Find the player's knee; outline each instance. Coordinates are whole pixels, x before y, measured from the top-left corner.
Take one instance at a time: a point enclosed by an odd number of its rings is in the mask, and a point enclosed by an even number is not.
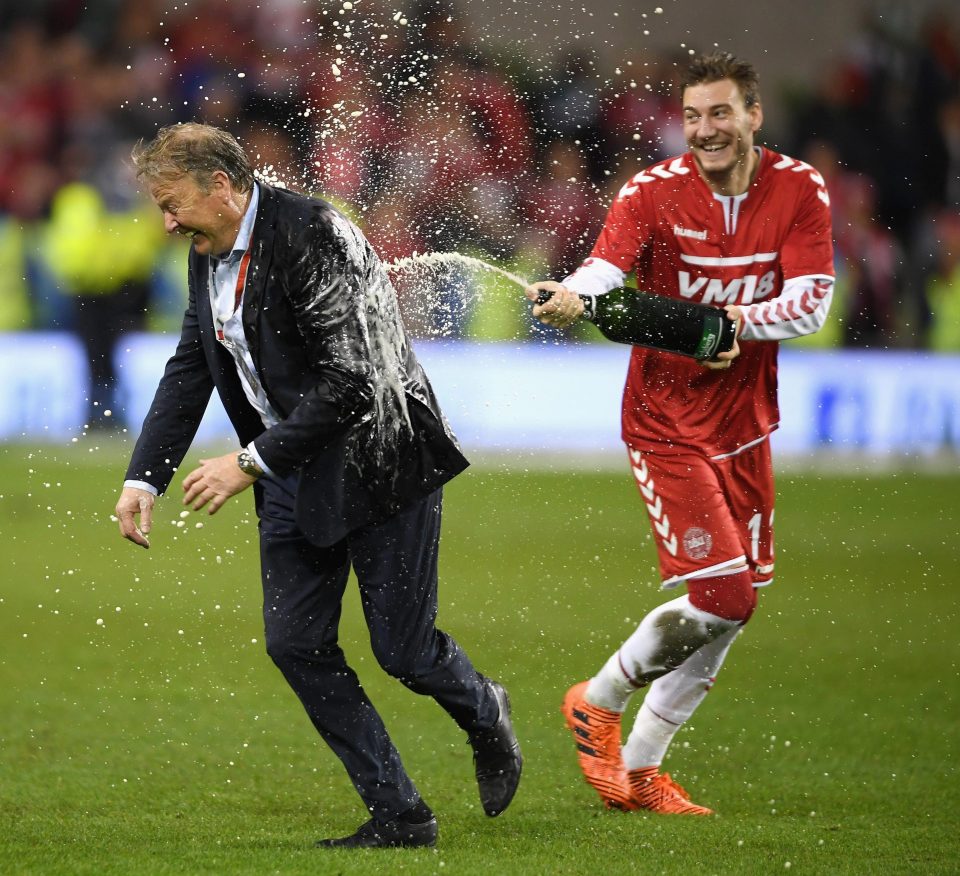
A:
[[[701,610],[730,621],[735,621],[744,624],[750,619],[756,607],[757,597],[750,572],[745,570],[737,573],[706,579],[688,581],[688,593],[691,604]]]

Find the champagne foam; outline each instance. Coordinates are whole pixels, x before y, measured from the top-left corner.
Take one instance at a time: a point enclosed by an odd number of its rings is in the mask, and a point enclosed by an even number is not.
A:
[[[386,264],[388,272],[403,272],[414,270],[419,267],[434,268],[455,266],[492,271],[504,277],[523,288],[527,287],[529,283],[518,275],[480,259],[455,252],[433,252],[419,254],[415,252],[412,256],[401,258]]]

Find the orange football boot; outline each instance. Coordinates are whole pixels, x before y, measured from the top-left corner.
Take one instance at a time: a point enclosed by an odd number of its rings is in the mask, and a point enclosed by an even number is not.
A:
[[[584,696],[588,683],[584,681],[571,687],[566,694],[561,709],[567,725],[572,732],[578,752],[579,765],[587,782],[597,791],[607,808],[630,810],[637,808],[628,780],[621,754],[621,714],[586,702]]]
[[[648,767],[628,771],[627,775],[633,798],[633,809],[641,809],[662,814],[693,815],[701,816],[714,814],[712,810],[691,802],[689,794],[666,773],[660,774],[657,767]]]

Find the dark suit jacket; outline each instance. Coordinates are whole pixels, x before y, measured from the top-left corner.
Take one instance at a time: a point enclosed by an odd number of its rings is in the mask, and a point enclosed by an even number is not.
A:
[[[270,469],[281,476],[298,472],[297,522],[308,537],[321,546],[334,543],[359,526],[383,521],[410,502],[429,494],[468,466],[405,335],[395,294],[383,266],[359,230],[326,202],[261,184],[242,314],[243,325],[259,378],[280,422],[268,431],[246,399],[232,358],[215,337],[209,294],[209,258],[191,250],[189,260],[189,301],[177,350],[167,364],[125,476],[165,491],[192,441],[212,391],[215,387],[243,445],[255,439],[256,448]]]

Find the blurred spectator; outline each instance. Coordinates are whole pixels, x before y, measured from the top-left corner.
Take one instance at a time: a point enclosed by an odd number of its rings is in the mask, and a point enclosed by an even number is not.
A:
[[[600,84],[593,59],[588,51],[578,48],[570,50],[559,59],[548,81],[539,112],[539,128],[548,140],[557,139],[573,142],[582,147],[589,162],[590,175],[593,180],[601,180],[605,167],[603,133],[601,125],[601,110],[599,98]]]
[[[876,345],[920,345],[927,334],[931,311],[925,295],[938,258],[934,217],[960,184],[960,109],[955,122],[951,105],[960,83],[960,45],[950,18],[935,11],[927,17],[911,41],[909,10],[903,6],[887,16],[868,14],[859,33],[849,41],[846,53],[827,68],[816,93],[802,98],[795,116],[794,154],[807,154],[821,144],[830,144],[838,171],[826,184],[834,202],[836,242],[849,281],[844,343]],[[824,161],[819,158],[810,161],[823,171]],[[845,187],[844,178],[856,183]],[[845,286],[838,278],[838,292]]]
[[[949,19],[935,11],[924,22],[917,48],[916,70],[910,104],[916,152],[921,159],[918,163],[918,188],[924,206],[941,206],[951,202],[960,204],[960,98],[956,89],[960,81],[960,47]]]
[[[947,206],[960,208],[960,77],[958,77],[957,88],[941,105],[937,117],[939,138],[935,161],[931,162],[938,171],[937,191],[942,193],[942,203]]]
[[[929,327],[929,347],[935,351],[956,353],[960,351],[960,210],[944,209],[937,218],[936,225],[939,229],[936,268],[928,280],[927,297],[931,313]]]
[[[798,155],[806,153],[811,143],[817,141],[830,144],[837,156],[837,161],[845,167],[866,172],[870,169],[861,165],[862,156],[871,155],[875,149],[881,151],[879,147],[870,145],[872,126],[866,106],[866,84],[860,71],[844,59],[830,64],[822,71],[814,89],[801,97],[793,115],[793,152]]]
[[[0,332],[23,330],[31,327],[31,319],[25,248],[24,233],[21,227],[13,218],[0,214]]]
[[[614,83],[603,99],[601,120],[605,153],[608,163],[633,159],[632,164],[624,168],[624,174],[629,174],[640,168],[685,151],[686,145],[681,116],[677,113],[678,72],[681,68],[675,60],[653,58],[649,60],[642,60],[638,57],[616,68]]]
[[[381,100],[374,85],[352,67],[338,68],[340,77],[321,67],[307,88],[307,100],[312,116],[316,116],[311,137],[310,172],[315,185],[328,199],[360,208],[369,204],[382,194],[392,170],[397,152],[391,141],[399,136],[395,116]]]
[[[848,283],[846,306],[841,313],[844,323],[844,344],[856,347],[890,347],[896,342],[897,312],[900,301],[898,293],[899,270],[902,263],[902,253],[895,236],[876,219],[876,198],[873,185],[861,178],[848,194],[846,226],[835,233],[837,246],[845,261]]]
[[[284,128],[261,123],[252,122],[244,126],[240,135],[240,140],[255,169],[271,184],[287,186],[293,188],[303,188],[306,174],[298,147],[289,131]]]
[[[597,190],[588,180],[583,152],[572,143],[557,139],[548,146],[542,161],[541,172],[526,200],[525,211],[528,224],[528,235],[536,235],[536,244],[546,265],[539,275],[562,276],[574,269],[580,260],[584,249],[598,234],[604,217],[604,206]]]
[[[848,346],[869,347],[888,346],[897,343],[897,327],[910,324],[909,316],[916,312],[918,305],[903,307],[899,292],[903,258],[900,247],[892,233],[877,222],[875,187],[867,177],[844,169],[835,146],[824,140],[814,140],[808,145],[802,159],[817,168],[823,177],[831,202],[838,281],[824,337],[820,343],[839,342]]]
[[[38,163],[52,166],[58,161],[64,115],[62,83],[56,77],[56,64],[50,62],[48,41],[39,24],[27,21],[15,25],[0,39],[0,56],[5,60],[0,67],[0,211],[16,214],[22,207],[19,191],[19,181],[30,167]],[[52,187],[47,193],[48,197],[53,193]]]
[[[937,114],[936,137],[931,139],[930,151],[923,163],[928,195],[925,205],[917,211],[908,242],[908,271],[910,289],[916,293],[917,305],[915,322],[919,337],[931,338],[932,307],[927,298],[928,291],[943,278],[941,231],[946,217],[954,210],[960,210],[960,90],[947,97],[941,105]]]
[[[73,327],[86,348],[90,368],[91,388],[88,424],[92,428],[114,428],[125,425],[116,395],[116,376],[113,361],[116,340],[126,332],[146,329],[151,279],[164,238],[150,201],[139,196],[131,178],[126,190],[129,196],[121,201],[117,196],[117,187],[103,188],[81,178],[61,187],[53,199],[45,247],[51,269],[75,304]],[[127,169],[124,163],[131,144],[118,143],[110,151],[118,174]]]

